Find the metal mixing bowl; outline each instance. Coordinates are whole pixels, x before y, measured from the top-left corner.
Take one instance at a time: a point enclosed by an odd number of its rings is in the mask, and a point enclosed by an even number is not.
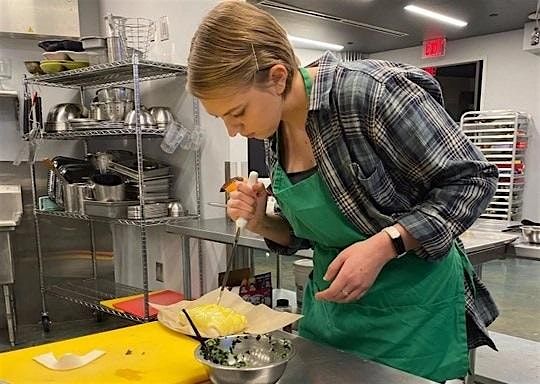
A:
[[[141,108],[140,112],[139,121],[140,126],[144,128],[153,128],[157,127],[156,121],[152,115],[148,111]],[[136,128],[137,115],[135,110],[131,110],[133,111],[128,112],[126,116],[124,124],[130,128]]]
[[[250,335],[233,335],[208,340],[204,343],[210,348],[209,352],[203,353],[201,345],[196,348],[195,353],[196,359],[209,368],[209,376],[212,383],[217,384],[236,384],[240,383],[251,384],[274,384],[280,379],[284,372],[288,362],[295,354],[294,348],[289,340],[270,336]],[[216,356],[228,356],[220,364]],[[231,356],[237,356],[236,360]],[[230,352],[232,347],[232,355]]]
[[[71,129],[68,122],[71,120],[82,117],[82,108],[80,105],[71,103],[63,103],[57,105],[50,109],[49,114],[48,112],[45,128],[45,132],[52,132],[63,131]]]
[[[527,242],[531,243],[540,244],[540,226],[522,226],[522,232],[523,236]]]
[[[175,119],[170,109],[170,108],[162,106],[154,106],[149,109],[149,111],[156,121],[158,128],[163,128],[167,127],[170,123],[175,121]]]
[[[39,75],[45,74],[44,73],[40,66],[40,62],[38,61],[25,61],[24,63],[27,70],[30,74]]]

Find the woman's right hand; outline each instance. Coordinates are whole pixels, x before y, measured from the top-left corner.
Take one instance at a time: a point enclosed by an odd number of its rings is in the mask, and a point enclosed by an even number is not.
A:
[[[257,229],[261,224],[266,215],[267,193],[263,183],[259,182],[252,186],[250,186],[245,182],[238,182],[236,191],[230,193],[230,197],[227,203],[227,213],[231,219],[235,221],[241,217],[247,220],[246,228],[251,231],[258,233]]]

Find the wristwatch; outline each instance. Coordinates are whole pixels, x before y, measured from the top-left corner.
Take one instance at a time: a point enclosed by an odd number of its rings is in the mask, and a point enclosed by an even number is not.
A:
[[[396,258],[399,258],[406,254],[406,249],[400,233],[394,226],[391,226],[383,228],[383,231],[387,233],[391,240],[395,251],[397,255]]]

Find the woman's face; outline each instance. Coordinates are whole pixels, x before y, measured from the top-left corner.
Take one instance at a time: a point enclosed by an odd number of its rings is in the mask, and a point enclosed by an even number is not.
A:
[[[201,99],[202,104],[208,113],[223,120],[226,126],[229,136],[233,137],[238,134],[249,138],[264,139],[270,137],[276,132],[282,117],[284,100],[282,96],[285,86],[285,81],[280,80],[280,73],[269,84],[262,87],[256,86],[252,86],[235,90],[220,92],[224,95],[230,96],[221,96],[214,98]],[[275,75],[272,68],[270,75]]]

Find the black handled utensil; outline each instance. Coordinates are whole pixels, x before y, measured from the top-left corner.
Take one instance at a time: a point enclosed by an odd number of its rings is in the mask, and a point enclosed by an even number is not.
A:
[[[195,333],[197,339],[200,343],[203,350],[206,350],[206,344],[204,339],[201,335],[185,308],[183,308],[182,311],[186,317],[192,328]]]

